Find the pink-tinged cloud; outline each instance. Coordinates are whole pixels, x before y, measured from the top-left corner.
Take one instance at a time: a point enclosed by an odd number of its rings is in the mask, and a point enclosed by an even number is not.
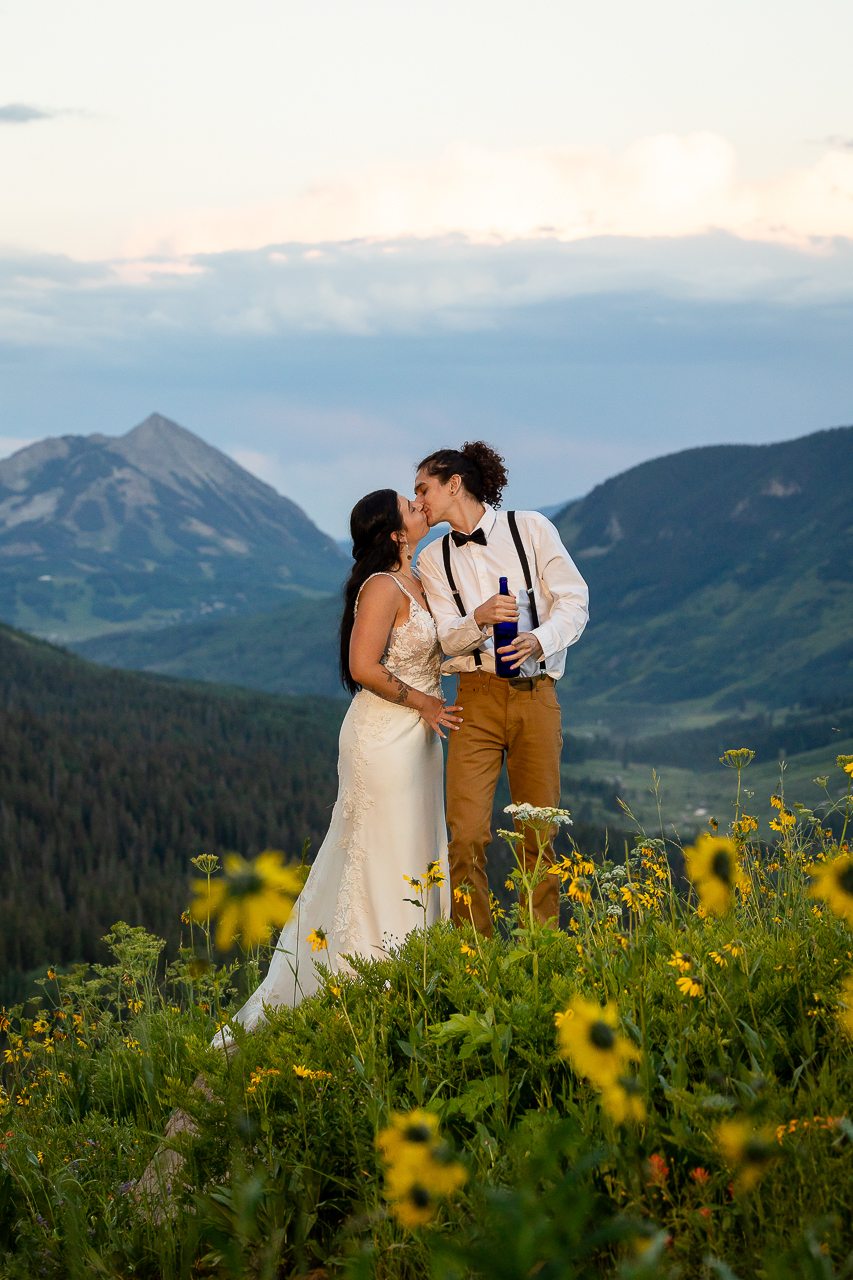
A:
[[[265,205],[222,211],[197,210],[156,225],[140,226],[128,246],[128,256],[177,255],[255,248],[288,242],[313,244],[363,239],[430,238],[454,233],[480,243],[547,237],[568,241],[596,236],[683,237],[720,229],[746,240],[782,243],[804,248],[831,237],[853,238],[853,152],[842,147],[829,150],[813,166],[789,170],[764,181],[740,180],[735,152],[728,140],[707,131],[684,137],[665,135],[642,138],[618,155],[592,148],[542,148],[498,152],[463,144],[454,145],[434,165],[379,165],[308,189],[304,194]]]

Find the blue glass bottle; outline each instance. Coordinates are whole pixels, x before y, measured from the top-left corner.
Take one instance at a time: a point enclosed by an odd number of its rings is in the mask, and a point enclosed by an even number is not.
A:
[[[495,669],[498,676],[505,678],[517,678],[520,673],[520,668],[514,668],[511,664],[514,660],[511,655],[501,656],[496,650],[514,642],[518,633],[518,625],[516,621],[508,621],[494,624],[493,633],[495,652]],[[499,594],[510,596],[506,577],[500,577],[499,582]]]

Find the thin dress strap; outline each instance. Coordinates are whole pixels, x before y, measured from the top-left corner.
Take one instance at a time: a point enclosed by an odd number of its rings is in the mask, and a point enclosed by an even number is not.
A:
[[[358,605],[361,593],[369,581],[378,576],[387,576],[392,579],[404,594],[408,596],[409,600],[418,605],[418,603],[408,590],[398,580],[394,575],[384,571],[380,571],[369,576],[361,586],[355,601],[354,616],[357,615]]]

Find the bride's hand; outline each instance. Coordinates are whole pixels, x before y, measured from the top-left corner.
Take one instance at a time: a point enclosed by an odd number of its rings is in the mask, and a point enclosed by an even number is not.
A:
[[[462,718],[452,713],[460,712],[463,708],[456,706],[447,706],[445,700],[426,695],[424,705],[419,709],[421,717],[441,738],[445,738],[446,734],[442,732],[442,727],[452,730],[458,730],[462,723]]]

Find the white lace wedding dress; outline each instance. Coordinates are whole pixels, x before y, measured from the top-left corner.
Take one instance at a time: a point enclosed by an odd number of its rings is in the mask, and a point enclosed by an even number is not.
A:
[[[423,922],[422,912],[404,900],[415,896],[403,876],[422,877],[429,862],[439,861],[446,878],[441,888],[431,890],[427,923],[449,913],[446,829],[443,792],[443,756],[439,737],[412,708],[388,702],[366,689],[356,693],[342,725],[339,741],[339,788],[330,826],[293,913],[282,932],[265,979],[233,1018],[251,1031],[264,1016],[264,1006],[295,1005],[315,992],[321,982],[314,961],[326,962],[333,971],[348,970],[346,955],[379,958]],[[440,698],[440,650],[433,618],[394,577],[410,601],[408,621],[394,629],[381,663],[411,687]],[[326,932],[328,950],[313,954],[306,935],[317,928]]]

